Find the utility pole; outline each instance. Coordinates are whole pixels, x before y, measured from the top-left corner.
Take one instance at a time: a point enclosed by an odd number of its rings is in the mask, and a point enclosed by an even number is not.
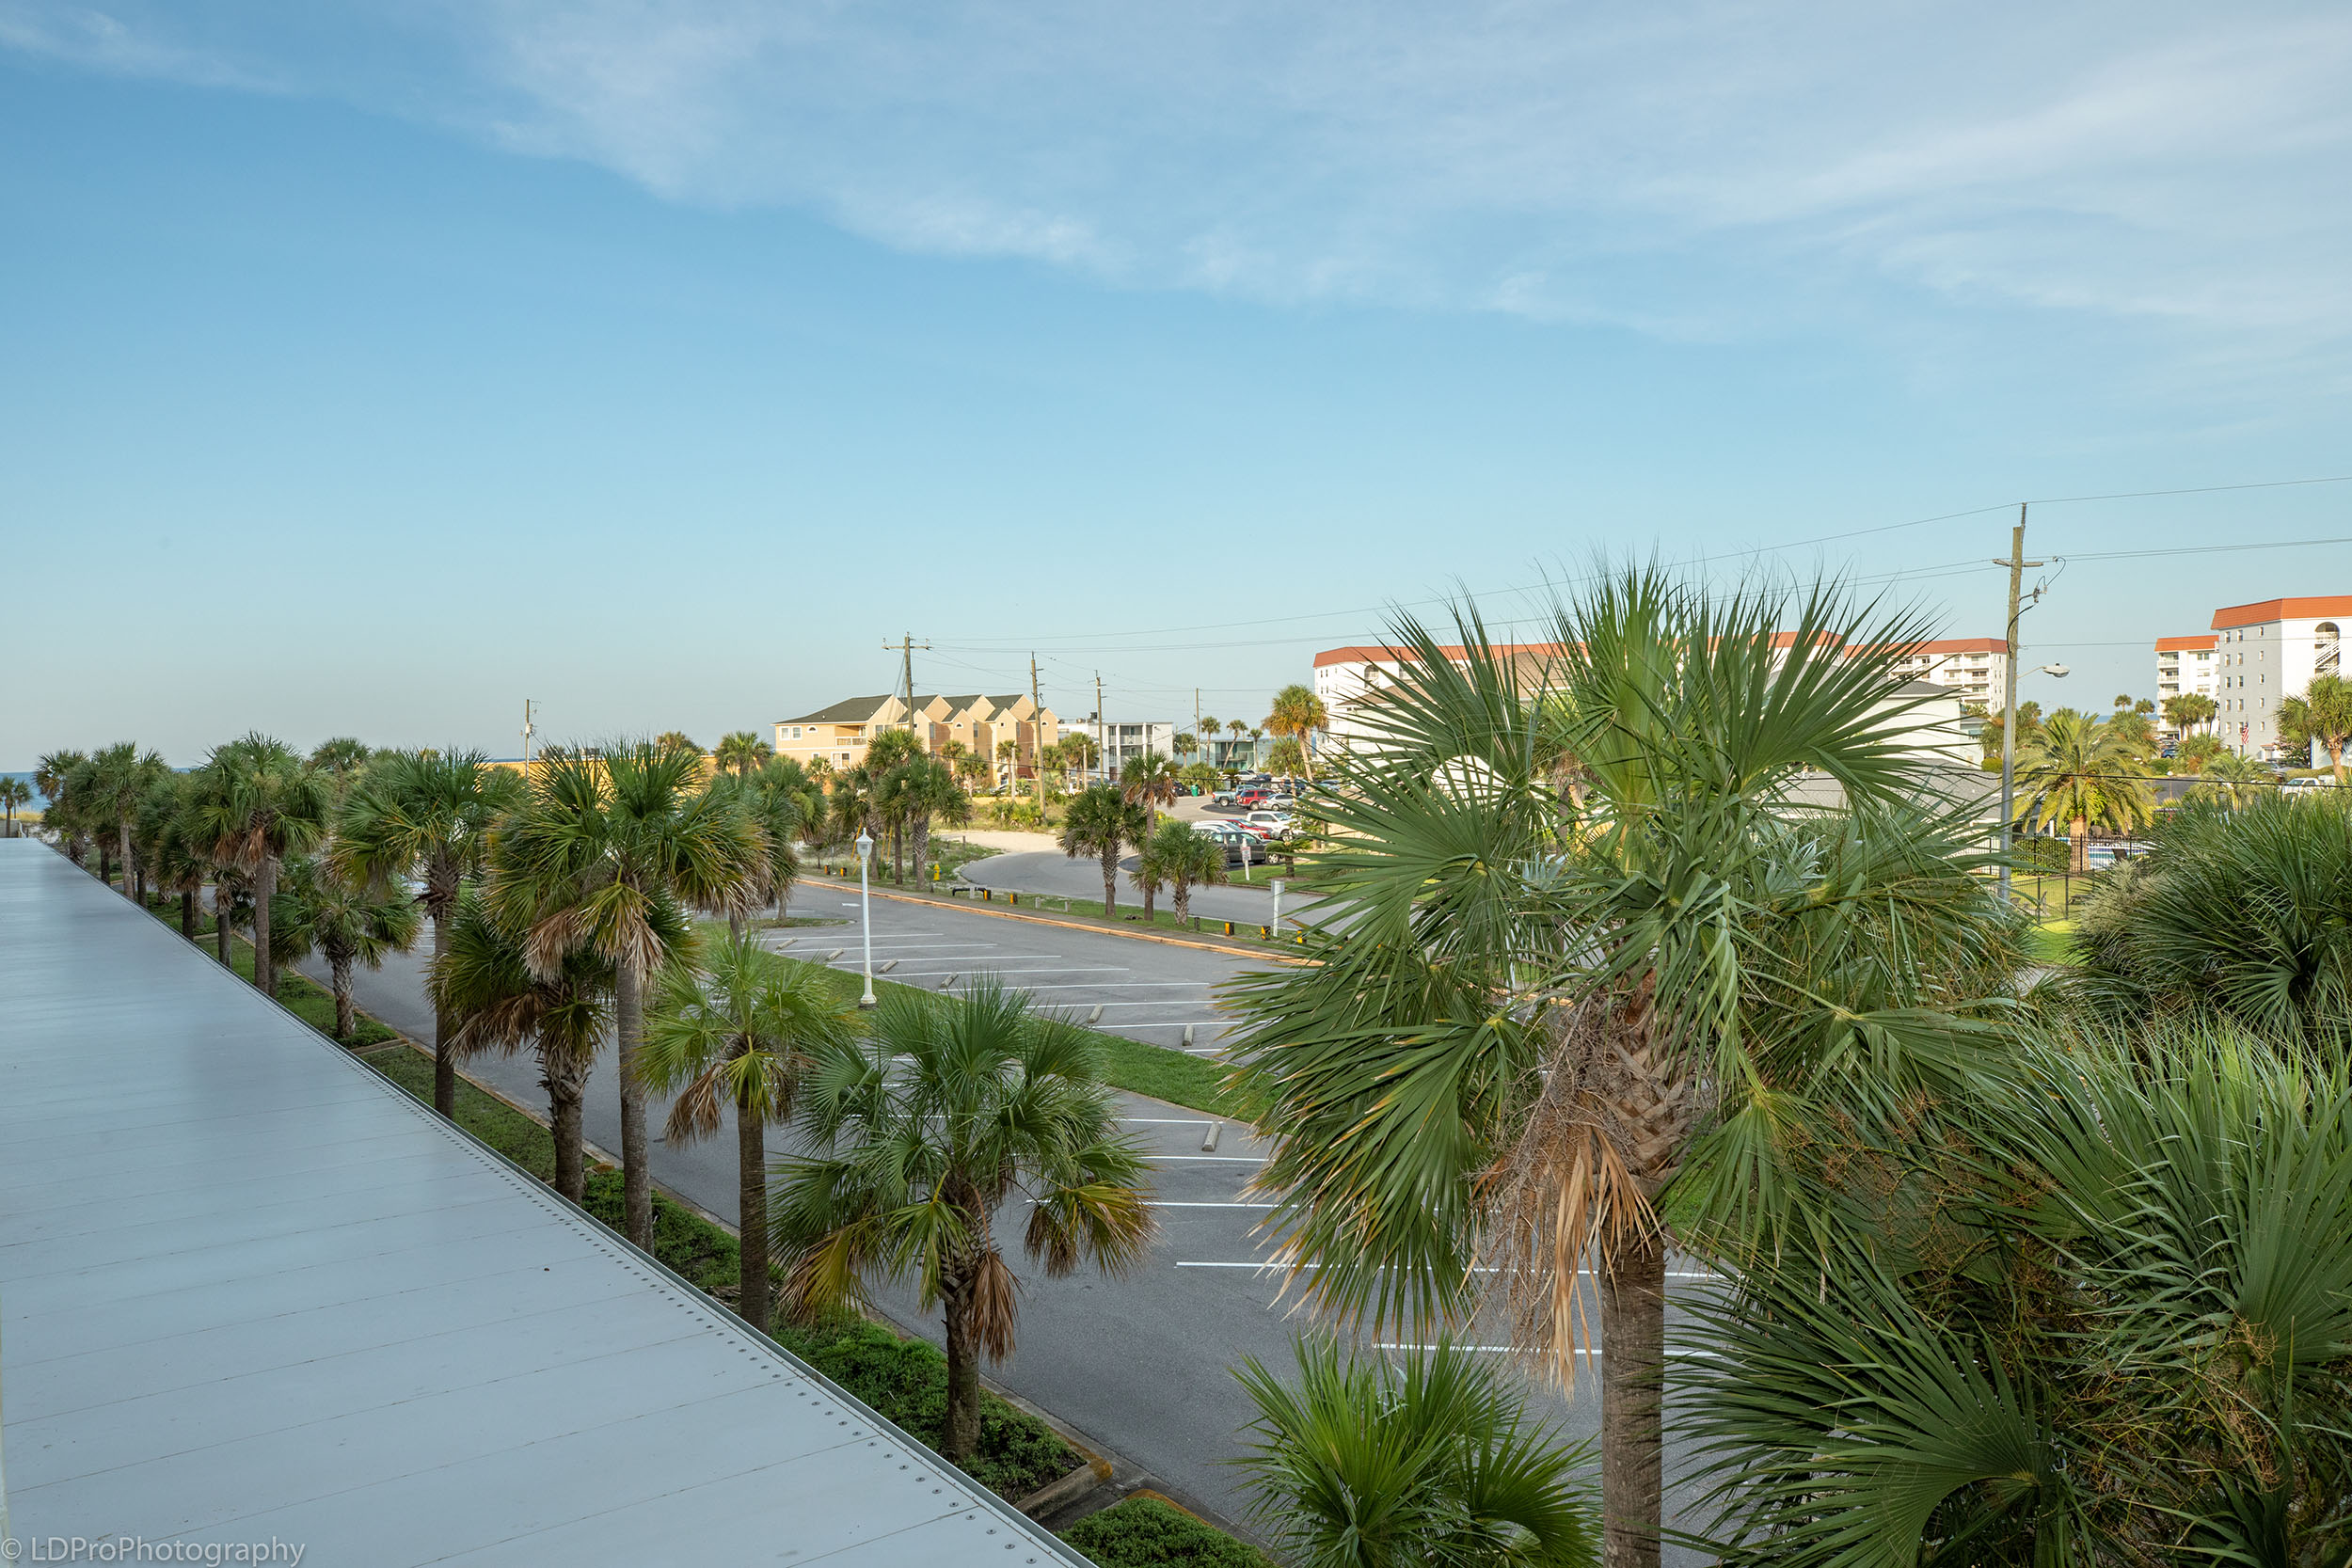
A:
[[[522,741],[522,777],[527,787],[530,780],[531,744],[535,730],[532,721],[532,701],[526,697],[524,720],[520,733]]]
[[[1200,744],[1200,689],[1196,688],[1195,715],[1195,725],[1192,733],[1195,736],[1196,746]]]
[[[1094,677],[1097,704],[1095,712],[1098,746],[1097,764],[1101,778],[1106,781],[1108,777],[1107,729],[1103,706],[1102,681],[1098,671]]]
[[[2003,858],[1998,872],[2000,895],[2005,901],[2010,897],[2010,871],[2008,860],[2012,841],[2014,768],[2018,698],[2018,635],[2021,611],[2022,573],[2026,568],[2042,566],[2043,562],[2024,560],[2023,550],[2027,503],[2021,502],[2019,519],[2012,531],[2012,546],[2009,556],[1993,563],[2009,568],[2010,575],[2005,661],[2005,705],[2000,793],[1999,847]]]
[[[911,735],[916,735],[912,670],[912,652],[919,648],[924,651],[930,651],[931,645],[927,642],[920,644],[914,643],[910,633],[902,637],[900,650],[902,657],[902,692],[905,705],[906,728]],[[882,644],[884,651],[889,651],[889,644]]]
[[[1036,657],[1032,654],[1030,660],[1033,707],[1031,750],[1034,783],[1040,815],[1040,827],[1044,827],[1043,817],[1046,801],[1042,754],[1042,722],[1043,713]]]

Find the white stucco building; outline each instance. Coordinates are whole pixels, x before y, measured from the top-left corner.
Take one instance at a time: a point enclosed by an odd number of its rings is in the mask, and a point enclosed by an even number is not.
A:
[[[1963,704],[1979,705],[1987,714],[1997,714],[2006,707],[2006,642],[2001,639],[1977,638],[1934,641],[1909,645],[1901,650],[1896,661],[1897,673],[1956,692]]]
[[[1402,650],[1382,645],[1353,645],[1322,651],[1313,657],[1313,689],[1327,712],[1326,734],[1330,744],[1342,747],[1364,741],[1370,736],[1363,709],[1391,681],[1412,656]],[[1535,678],[1545,661],[1558,655],[1561,645],[1554,643],[1495,645],[1490,652],[1515,660],[1524,677]],[[1462,645],[1446,645],[1441,650],[1447,658],[1459,664],[1466,656]]]
[[[2185,695],[2201,695],[2218,700],[2218,676],[2217,636],[2209,634],[2158,638],[2153,644],[2157,670],[2156,701],[2160,717],[2168,700]]]
[[[2280,748],[2276,713],[2283,698],[2303,693],[2315,674],[2342,674],[2342,626],[2352,618],[2352,595],[2275,599],[2217,610],[2213,618],[2217,688],[2213,693],[2221,709],[2216,728],[2223,742],[2243,754],[2277,759]]]

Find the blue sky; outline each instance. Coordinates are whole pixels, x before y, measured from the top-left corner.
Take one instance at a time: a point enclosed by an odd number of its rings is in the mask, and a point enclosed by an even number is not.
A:
[[[894,681],[898,634],[932,641],[924,688],[1015,689],[1034,647],[1053,705],[1084,713],[1099,669],[1115,715],[1255,717],[1317,648],[1377,636],[1385,606],[1470,587],[1498,620],[1527,613],[1514,588],[1629,552],[1708,571],[1843,569],[1926,604],[1956,636],[1997,633],[2008,516],[1996,512],[1814,545],[1826,536],[2033,499],[2350,474],[2352,16],[2340,7],[1661,5],[1631,18],[1569,6],[624,4],[0,5],[0,544],[8,565],[0,765],[133,735],[183,762],[244,729],[509,750],[526,694],[553,737],[679,727],[707,739]],[[2316,485],[2041,507],[2032,552],[2065,558],[2028,639],[2077,674],[2027,695],[2094,702],[2152,686],[2150,639],[2202,626],[2217,604],[2352,588],[2352,546],[2090,561],[2096,553],[2352,535],[2352,485]]]

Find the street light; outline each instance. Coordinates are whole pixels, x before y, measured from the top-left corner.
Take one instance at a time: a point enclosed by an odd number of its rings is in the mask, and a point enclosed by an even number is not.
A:
[[[864,927],[864,990],[858,1005],[862,1008],[873,1008],[878,1005],[873,986],[873,965],[871,945],[870,895],[868,885],[868,867],[875,842],[868,833],[862,831],[855,843],[859,855],[862,920]]]
[[[2061,663],[2041,666],[2041,673],[2056,678],[2064,678],[2071,673],[2069,667]]]

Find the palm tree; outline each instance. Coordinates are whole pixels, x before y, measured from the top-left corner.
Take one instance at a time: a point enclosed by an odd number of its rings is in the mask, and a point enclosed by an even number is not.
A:
[[[2342,1375],[2352,1360],[2352,1098],[2341,1062],[2322,1067],[2236,1032],[2065,1040],[2031,1051],[2011,1080],[1975,1092],[1963,1160],[1880,1143],[1836,1150],[1898,1190],[1830,1259],[1761,1260],[1718,1298],[1699,1298],[1706,1373],[1689,1378],[1690,1436],[1720,1515],[1709,1559],[1738,1568],[1826,1568],[1852,1563],[2082,1564],[2089,1568],[2196,1560],[2279,1565],[2342,1561],[2352,1547],[2352,1408]]]
[[[643,1084],[637,1062],[644,1041],[644,997],[648,980],[667,965],[691,958],[694,941],[686,908],[730,915],[748,907],[765,884],[771,846],[733,792],[703,791],[701,753],[638,740],[604,747],[600,762],[566,759],[542,768],[532,781],[528,800],[498,830],[488,870],[494,914],[505,925],[525,931],[525,954],[534,977],[553,979],[569,955],[584,948],[613,964],[621,1101],[625,1221],[630,1241],[644,1249],[652,1245],[652,1220]]]
[[[770,1261],[768,1244],[766,1126],[788,1118],[799,1084],[811,1060],[828,1045],[854,1050],[858,1014],[823,971],[808,965],[784,969],[745,939],[736,939],[710,955],[707,974],[680,965],[665,971],[647,1012],[645,1046],[639,1067],[648,1086],[676,1095],[666,1121],[664,1140],[676,1147],[716,1134],[731,1110],[738,1135],[740,1264],[737,1312],[763,1334],[769,1326]]]
[[[1029,999],[988,977],[949,1000],[894,990],[881,1004],[873,1043],[849,1038],[819,1043],[803,1085],[800,1124],[811,1154],[780,1162],[770,1232],[787,1268],[786,1305],[799,1317],[816,1316],[861,1298],[869,1279],[914,1279],[923,1307],[943,1309],[948,1370],[943,1455],[955,1462],[972,1455],[979,1432],[978,1358],[1001,1360],[1014,1350],[1018,1285],[993,1232],[994,1216],[1019,1195],[1027,1200],[1023,1247],[1052,1276],[1065,1276],[1085,1261],[1119,1273],[1141,1262],[1153,1231],[1143,1151],[1119,1131],[1116,1108],[1102,1081],[1101,1043],[1086,1030],[1034,1010]]]
[[[2278,729],[2284,742],[2308,748],[2314,742],[2327,752],[2338,786],[2345,781],[2344,750],[2352,738],[2352,683],[2338,675],[2325,674],[2313,677],[2303,695],[2286,698],[2277,715]]]
[[[141,835],[144,842],[143,856],[152,867],[158,889],[179,895],[181,934],[193,942],[197,938],[197,901],[213,869],[191,833],[186,806],[191,791],[187,776],[175,775],[150,796],[141,813]]]
[[[1009,785],[1016,778],[1019,752],[1018,741],[1012,738],[1006,738],[998,742],[995,749],[995,757],[1001,772],[1000,782]]]
[[[766,889],[779,920],[783,920],[791,891],[801,868],[794,840],[809,841],[822,832],[824,796],[795,760],[771,756],[748,777],[747,807],[770,840]]]
[[[1099,859],[1104,879],[1105,916],[1116,914],[1117,876],[1120,853],[1127,844],[1142,836],[1143,809],[1128,803],[1116,786],[1096,784],[1072,799],[1067,807],[1059,842],[1069,859],[1089,854]]]
[[[1299,775],[1307,771],[1310,765],[1305,752],[1297,740],[1286,737],[1277,741],[1269,750],[1267,760],[1268,768],[1279,775],[1289,777]]]
[[[193,840],[215,864],[237,870],[248,879],[251,891],[255,983],[269,995],[276,995],[276,958],[271,941],[272,908],[280,866],[287,856],[308,853],[326,836],[332,803],[327,779],[283,744],[257,732],[215,749],[194,777],[188,809]]]
[[[2195,803],[2160,827],[2148,852],[2102,880],[2083,908],[2076,934],[2094,1005],[2112,1018],[2186,1014],[2227,1020],[2278,1041],[2352,1043],[2352,804],[2331,791],[2317,800],[2296,801],[2262,788],[2236,806]]]
[[[1224,846],[1194,831],[1190,824],[1173,819],[1161,823],[1140,850],[1136,879],[1148,895],[1163,881],[1171,887],[1175,917],[1181,923],[1189,920],[1189,897],[1192,887],[1221,882],[1227,879]]]
[[[5,810],[7,837],[13,838],[18,836],[14,822],[14,813],[18,809],[30,803],[34,796],[33,787],[27,781],[12,776],[0,779],[0,810]]]
[[[727,734],[719,741],[713,754],[716,768],[747,777],[775,754],[772,745],[754,732],[739,731]]]
[[[2185,738],[2201,726],[2209,722],[2218,712],[2217,703],[2210,696],[2198,692],[2188,692],[2166,699],[2161,706],[2167,724]]]
[[[1171,744],[1175,755],[1179,757],[1189,757],[1198,752],[1200,744],[1198,736],[1188,731],[1180,731],[1173,736]]]
[[[88,760],[84,752],[62,750],[39,757],[34,773],[34,784],[44,799],[43,828],[56,834],[61,847],[75,865],[83,864],[87,850],[75,818],[74,804],[70,798],[70,782],[76,770],[85,768]]]
[[[1274,697],[1264,728],[1278,736],[1296,741],[1301,764],[1308,778],[1313,777],[1311,746],[1311,736],[1327,727],[1328,721],[1324,705],[1311,689],[1301,684],[1284,686]]]
[[[1258,1411],[1240,1466],[1256,1492],[1256,1521],[1295,1568],[1590,1568],[1599,1560],[1597,1499],[1572,1475],[1590,1461],[1589,1445],[1572,1443],[1525,1412],[1522,1395],[1486,1354],[1446,1339],[1365,1363],[1346,1356],[1327,1336],[1295,1341],[1296,1381],[1284,1384],[1251,1356],[1235,1372]]]
[[[1200,715],[1197,722],[1197,732],[1210,761],[1214,763],[1214,745],[1223,726],[1220,721],[1213,716]]]
[[[1143,832],[1146,836],[1157,826],[1157,807],[1173,804],[1178,792],[1178,770],[1171,759],[1152,752],[1129,759],[1122,767],[1119,787],[1123,800],[1144,807]]]
[[[435,958],[446,950],[449,925],[466,880],[482,870],[490,830],[502,813],[520,803],[524,790],[517,775],[492,765],[477,751],[392,752],[366,769],[342,801],[331,854],[343,878],[383,893],[414,878],[419,884],[415,896],[432,925]],[[434,1106],[445,1118],[455,1116],[455,1051],[452,1042],[453,1022],[436,1006]]]
[[[948,765],[936,758],[918,758],[902,765],[894,774],[894,797],[912,830],[914,866],[918,881],[925,872],[934,819],[953,827],[970,822],[972,802]]]
[[[1255,1184],[1278,1205],[1268,1221],[1305,1296],[1345,1321],[1415,1333],[1470,1315],[1490,1291],[1516,1343],[1565,1380],[1597,1319],[1607,1559],[1613,1568],[1648,1568],[1659,1560],[1665,1256],[1670,1240],[1738,1257],[1753,1245],[1804,1246],[1781,1172],[1817,1118],[1906,1089],[1918,1057],[1984,1033],[1961,1016],[2018,960],[2009,923],[1977,872],[1990,863],[1964,812],[1922,804],[1921,764],[1900,746],[1899,650],[1926,635],[1916,619],[1858,613],[1826,587],[1793,600],[1757,590],[1723,598],[1631,571],[1553,610],[1553,657],[1534,676],[1490,644],[1474,612],[1458,617],[1462,659],[1409,619],[1387,641],[1414,654],[1372,716],[1372,743],[1340,761],[1328,846],[1312,853],[1355,918],[1308,934],[1306,963],[1241,982],[1243,1090],[1274,1150]],[[1789,799],[1809,772],[1835,779],[1847,804],[1830,811]]]
[[[314,748],[309,758],[310,765],[328,774],[339,793],[349,784],[354,775],[368,763],[373,753],[365,742],[352,736],[339,736],[324,741]]]
[[[134,844],[134,827],[143,800],[168,771],[159,753],[151,750],[141,752],[135,742],[123,741],[102,750],[90,758],[91,770],[84,788],[83,808],[114,831],[123,874],[122,895],[143,904],[143,889],[136,885],[140,878]]]
[[[272,911],[272,933],[280,956],[289,965],[313,950],[326,960],[335,1005],[337,1039],[348,1042],[356,1030],[351,972],[356,962],[376,970],[389,952],[408,950],[418,936],[421,923],[416,903],[403,895],[389,896],[363,882],[357,882],[336,870],[332,863],[298,857],[288,860]]]
[[[705,755],[701,747],[691,736],[680,731],[672,730],[663,732],[654,737],[652,744],[660,750],[691,752],[699,758]]]
[[[2189,790],[2186,799],[2192,804],[2220,804],[2234,807],[2275,793],[2278,776],[2267,766],[2251,757],[2220,749],[2217,741],[2215,751],[2199,763],[2199,783]]]
[[[2044,720],[2040,736],[2020,745],[2016,753],[2017,817],[2044,827],[2064,821],[2072,844],[2071,869],[2074,876],[2087,873],[2090,835],[2094,826],[2126,832],[2152,818],[2154,811],[2140,738],[2115,722],[2062,707]]]
[[[449,922],[446,943],[431,962],[429,980],[437,1014],[456,1022],[450,1038],[461,1055],[494,1050],[510,1053],[528,1040],[540,1063],[542,1086],[548,1096],[554,1188],[576,1205],[585,1200],[583,1116],[585,1088],[604,1034],[611,1024],[615,977],[612,964],[589,947],[573,948],[542,978],[526,959],[526,931],[501,924],[476,889],[467,889]]]

